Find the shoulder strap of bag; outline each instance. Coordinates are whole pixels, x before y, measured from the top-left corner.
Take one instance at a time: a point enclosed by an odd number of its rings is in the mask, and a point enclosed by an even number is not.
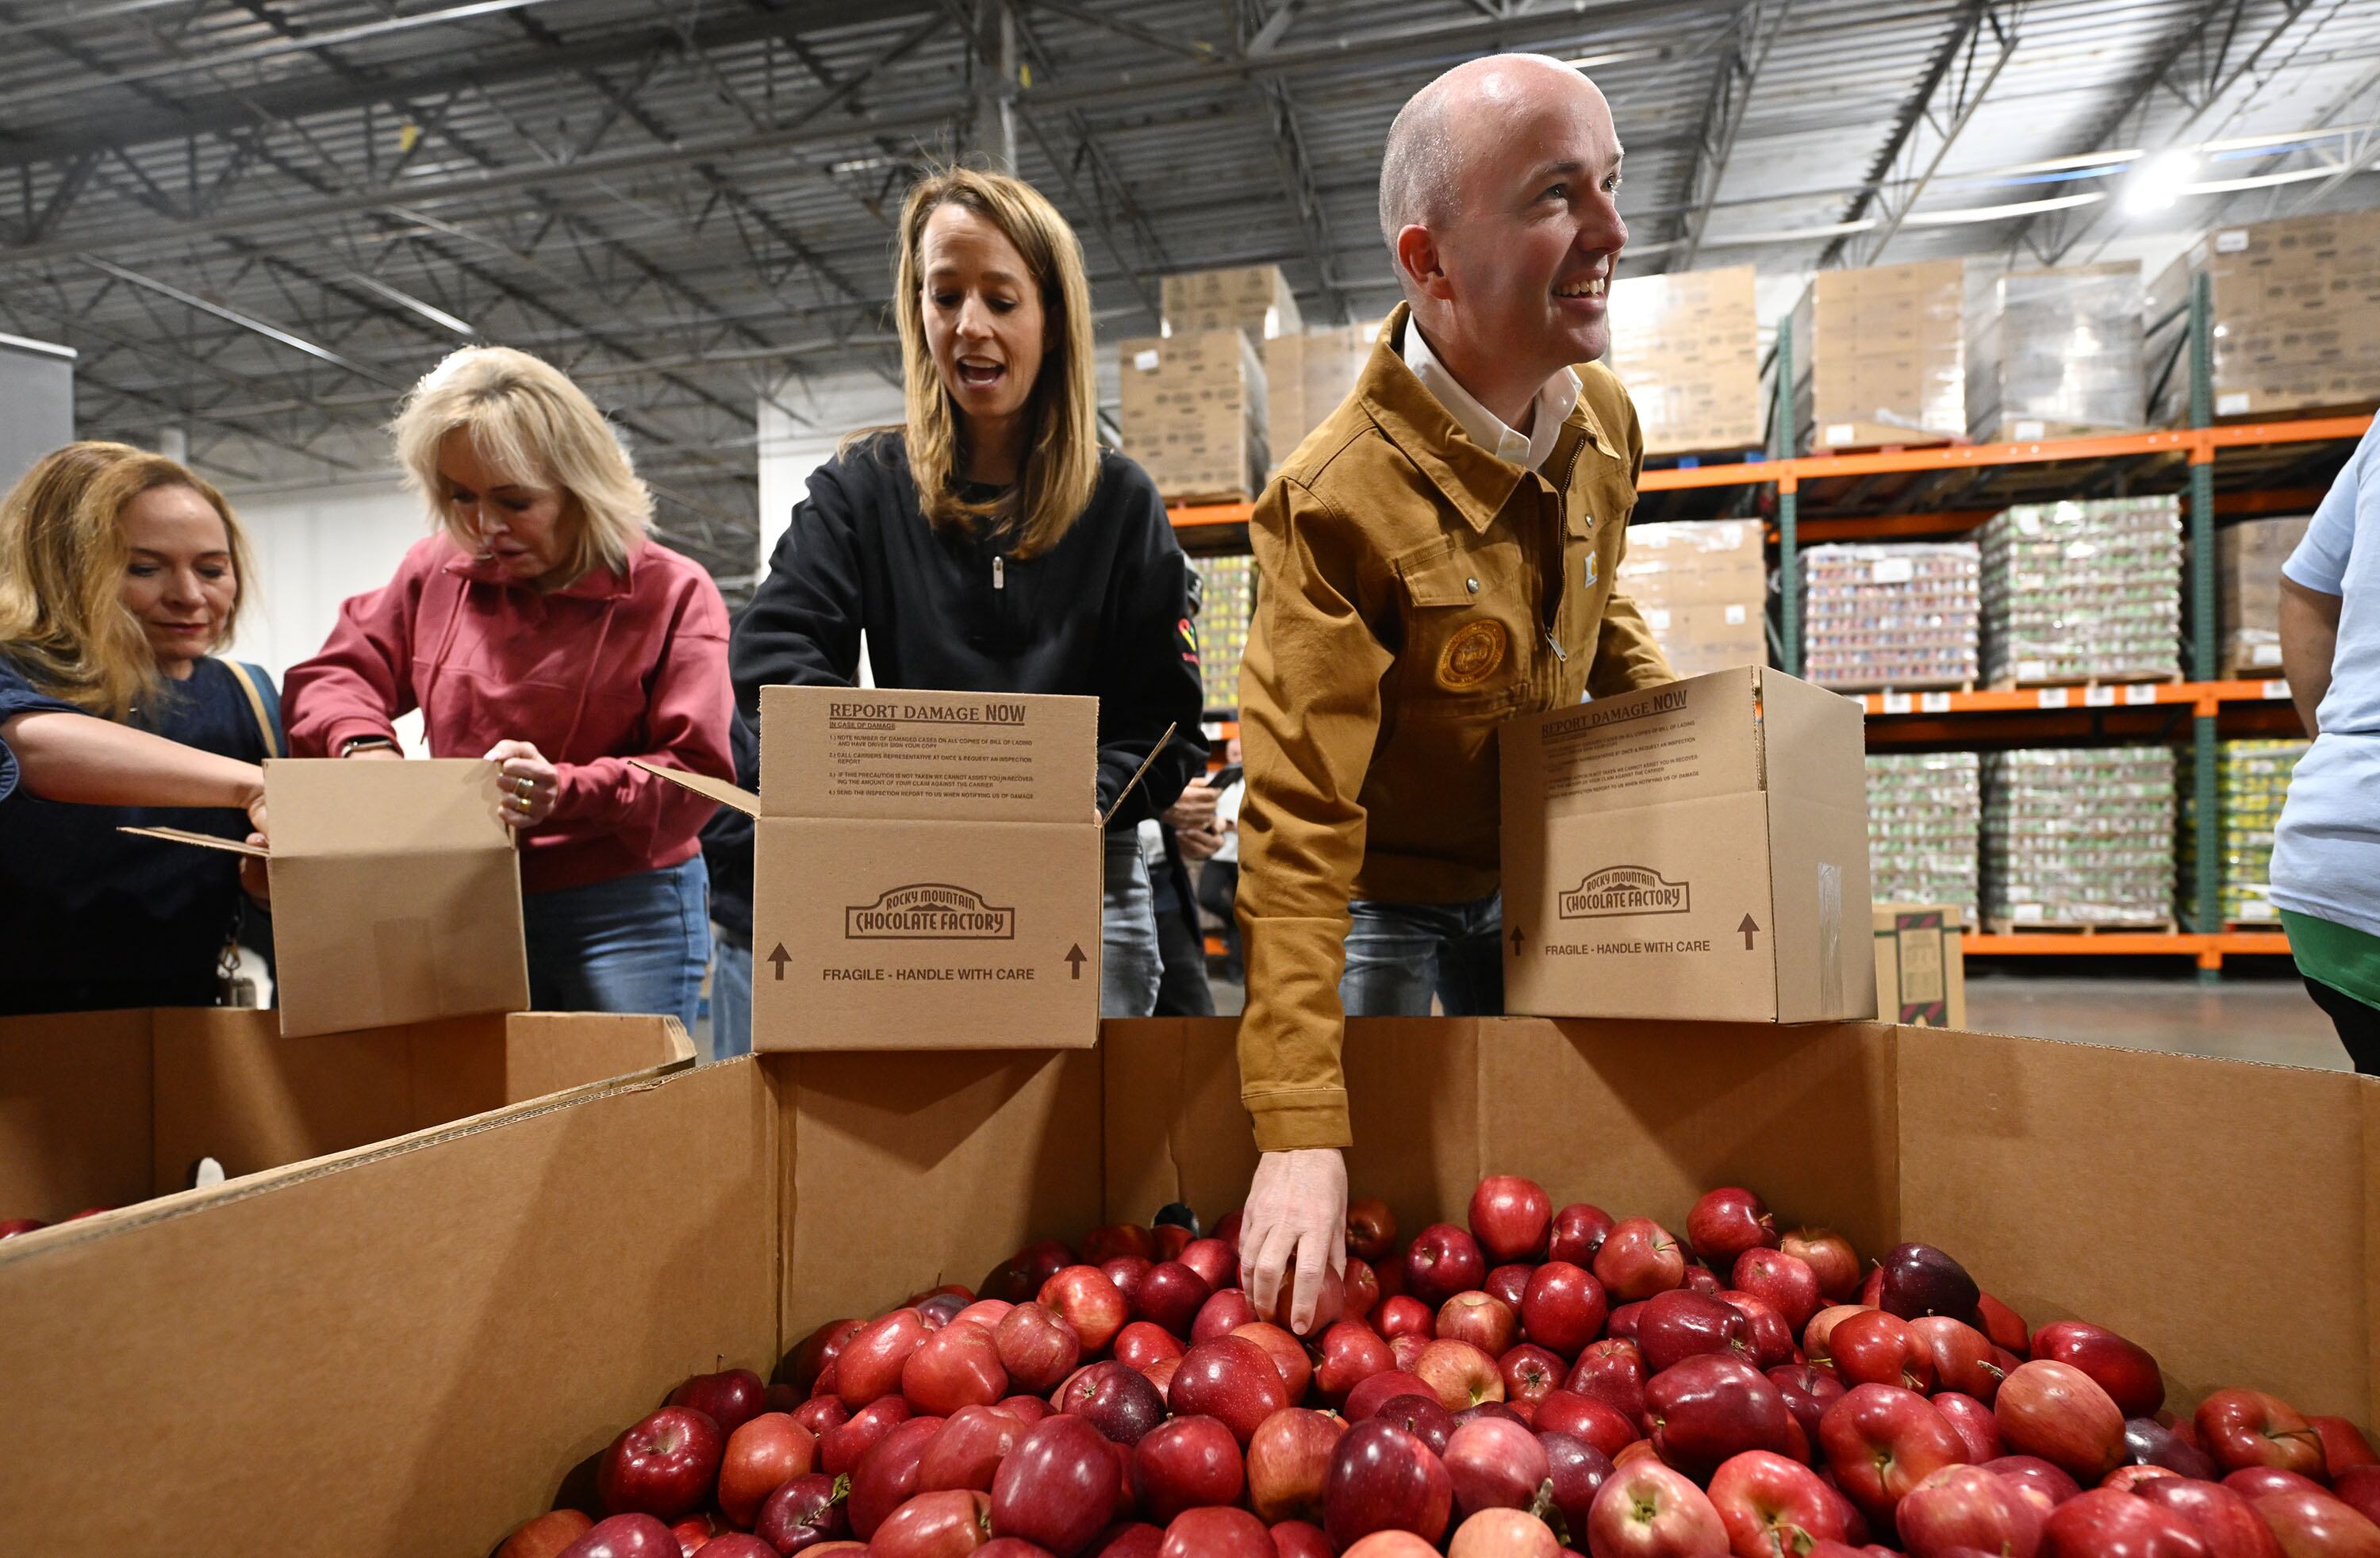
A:
[[[266,755],[274,759],[286,756],[280,731],[277,714],[277,692],[270,699],[275,708],[268,712],[268,691],[273,686],[261,669],[236,661],[225,661],[225,664],[245,695],[257,724]]]

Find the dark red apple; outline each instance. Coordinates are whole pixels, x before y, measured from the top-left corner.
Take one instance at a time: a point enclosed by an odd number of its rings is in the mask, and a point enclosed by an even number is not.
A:
[[[1195,1240],[1184,1246],[1178,1258],[1179,1262],[1187,1267],[1207,1283],[1211,1292],[1237,1286],[1239,1275],[1238,1256],[1232,1247],[1219,1239],[1209,1237]]]
[[[1406,1291],[1415,1298],[1434,1308],[1459,1293],[1477,1288],[1487,1270],[1479,1247],[1468,1231],[1441,1222],[1426,1226],[1406,1249],[1404,1262]]]
[[[1844,1541],[1849,1534],[1844,1516],[1849,1508],[1806,1467],[1783,1455],[1755,1450],[1730,1458],[1712,1474],[1707,1494],[1726,1530],[1734,1558],[1799,1558],[1820,1540]]]
[[[917,1414],[945,1418],[965,1406],[990,1406],[1009,1394],[1010,1377],[1002,1363],[994,1333],[974,1324],[952,1324],[931,1333],[906,1357],[901,1376],[902,1394]]]
[[[2317,1488],[2268,1493],[2251,1501],[2252,1510],[2272,1531],[2287,1558],[2380,1558],[2380,1528],[2349,1505]]]
[[[1013,1384],[1026,1392],[1043,1393],[1053,1389],[1074,1371],[1083,1353],[1081,1341],[1072,1323],[1056,1310],[1035,1300],[1019,1303],[999,1322],[992,1333],[998,1358]]]
[[[1251,1342],[1264,1350],[1281,1374],[1291,1404],[1303,1399],[1312,1377],[1312,1362],[1303,1344],[1287,1331],[1269,1322],[1256,1321],[1236,1329],[1231,1335]]]
[[[1601,1332],[1607,1316],[1607,1299],[1601,1284],[1585,1269],[1569,1261],[1550,1260],[1534,1270],[1524,1290],[1520,1311],[1524,1334],[1534,1343],[1572,1360]]]
[[[1194,1321],[1189,1339],[1194,1345],[1227,1335],[1240,1326],[1259,1319],[1254,1302],[1238,1287],[1226,1287],[1216,1290],[1201,1308]]]
[[[1034,1427],[1002,1463],[992,1491],[992,1530],[996,1535],[1018,1537],[1045,1548],[1057,1558],[1073,1558],[1083,1552],[1111,1521],[1123,1487],[1119,1464],[1109,1441],[1086,1420],[1071,1414],[1056,1414]]]
[[[2241,1497],[2220,1484],[2176,1476],[2134,1487],[2133,1494],[2181,1515],[2206,1545],[2213,1558],[2282,1558],[2282,1551],[2272,1531]]]
[[[1437,1312],[1430,1306],[1411,1296],[1399,1295],[1384,1299],[1379,1307],[1378,1331],[1383,1337],[1391,1340],[1401,1335],[1413,1334],[1427,1340],[1436,1334]]]
[[[1572,1203],[1560,1208],[1553,1216],[1547,1260],[1589,1267],[1614,1223],[1614,1219],[1600,1208],[1588,1203]]]
[[[1397,1230],[1396,1219],[1385,1202],[1376,1198],[1359,1198],[1349,1201],[1346,1223],[1346,1253],[1377,1264],[1388,1257],[1394,1248]]]
[[[1984,1464],[1983,1468],[2016,1481],[2038,1493],[2053,1507],[2071,1498],[2082,1490],[2071,1476],[2046,1461],[2029,1455],[2002,1455]]]
[[[1280,1370],[1263,1346],[1240,1335],[1231,1335],[1193,1346],[1177,1368],[1168,1395],[1174,1413],[1184,1415],[1208,1415],[1220,1418],[1245,1448],[1265,1418],[1292,1404]]]
[[[1983,1332],[1962,1321],[1944,1316],[1924,1316],[1905,1323],[1930,1360],[1937,1391],[1952,1391],[1970,1395],[1988,1406],[1993,1403],[2005,1373],[1995,1361],[1996,1347]]]
[[[2192,1420],[2206,1452],[2227,1471],[2259,1466],[2274,1467],[2315,1478],[2325,1473],[2325,1459],[2320,1435],[2292,1406],[2267,1393],[2240,1389],[2217,1390],[2200,1404]]]
[[[1074,1328],[1085,1354],[1095,1356],[1106,1349],[1129,1318],[1129,1307],[1122,1292],[1099,1267],[1079,1264],[1061,1271],[1045,1283],[1036,1299],[1063,1317]]]
[[[1334,1551],[1320,1528],[1309,1522],[1285,1521],[1274,1524],[1269,1530],[1279,1558],[1334,1558]]]
[[[1645,1418],[1653,1443],[1662,1461],[1698,1479],[1706,1479],[1732,1455],[1757,1449],[1784,1455],[1791,1449],[1795,1430],[1792,1416],[1777,1386],[1742,1359],[1703,1353],[1654,1375],[1646,1387]]]
[[[1167,1416],[1167,1400],[1139,1369],[1121,1361],[1108,1360],[1087,1366],[1066,1382],[1054,1403],[1061,1412],[1080,1415],[1113,1442],[1134,1445]]]
[[[2085,1485],[2095,1484],[2125,1460],[2125,1425],[2122,1414],[2100,1386],[2079,1369],[2056,1361],[2037,1359],[2022,1364],[2002,1382],[1994,1408],[2003,1443],[2013,1453],[2036,1456],[2061,1467]]]
[[[1569,1369],[1561,1357],[1535,1344],[1523,1344],[1508,1350],[1496,1361],[1504,1383],[1504,1398],[1509,1402],[1537,1401],[1560,1388]]]
[[[1548,1474],[1546,1496],[1566,1532],[1573,1540],[1587,1528],[1587,1518],[1595,1496],[1614,1469],[1611,1458],[1597,1447],[1568,1433],[1537,1428],[1537,1439],[1548,1458]]]
[[[1184,1511],[1169,1523],[1159,1558],[1277,1558],[1277,1549],[1264,1524],[1245,1510],[1223,1507],[1203,1507]]]
[[[1898,1387],[1865,1383],[1851,1389],[1824,1413],[1818,1440],[1844,1494],[1872,1521],[1887,1524],[1900,1500],[1926,1477],[1947,1466],[1962,1464],[1966,1449],[1956,1432],[1923,1396]]]
[[[1778,1311],[1796,1337],[1825,1302],[1815,1273],[1805,1260],[1775,1248],[1755,1248],[1735,1258],[1730,1278],[1735,1288],[1763,1299]]]
[[[1463,1516],[1489,1508],[1526,1509],[1550,1474],[1549,1463],[1534,1432],[1515,1422],[1495,1418],[1482,1418],[1457,1427],[1440,1457],[1451,1482],[1455,1512]]]
[[[878,1527],[918,1491],[919,1469],[926,1452],[947,1420],[931,1417],[914,1417],[895,1427],[865,1455],[851,1476],[847,1513],[856,1539],[872,1541]]]
[[[929,1332],[938,1330],[947,1325],[974,1302],[970,1293],[964,1289],[939,1291],[921,1296],[914,1305]]]
[[[1459,1421],[1431,1394],[1415,1394],[1395,1397],[1383,1403],[1372,1416],[1371,1420],[1389,1422],[1416,1436],[1435,1454],[1442,1455]]]
[[[1749,1360],[1762,1370],[1796,1362],[1800,1356],[1795,1332],[1774,1307],[1756,1296],[1735,1289],[1722,1289],[1716,1296],[1740,1312],[1745,1321]]]
[[[1343,1552],[1367,1534],[1387,1530],[1405,1531],[1433,1544],[1443,1535],[1451,1511],[1452,1487],[1444,1465],[1417,1438],[1394,1425],[1376,1420],[1354,1425],[1340,1439],[1333,1451],[1326,1483],[1324,1528],[1332,1542]]]
[[[1645,1403],[1644,1393],[1647,1373],[1640,1346],[1633,1340],[1610,1338],[1592,1344],[1584,1350],[1564,1385],[1565,1390],[1606,1401],[1633,1421],[1642,1419]]]
[[[2041,1552],[2048,1558],[2209,1558],[2207,1548],[2180,1515],[2134,1495],[2106,1489],[2091,1489],[2058,1506],[2045,1524]]]
[[[2004,1302],[1989,1293],[1980,1293],[1977,1301],[1977,1325],[1996,1346],[2010,1353],[2020,1361],[2027,1359],[2030,1353],[2030,1332],[2022,1317]]]
[[[1080,1253],[1082,1262],[1093,1265],[1102,1265],[1111,1260],[1122,1257],[1148,1260],[1152,1256],[1154,1241],[1151,1230],[1140,1225],[1120,1223],[1093,1228],[1083,1239]]]
[[[990,1540],[990,1496],[978,1489],[923,1492],[908,1499],[879,1526],[868,1548],[870,1558],[952,1558],[979,1551]]]
[[[1382,1297],[1381,1289],[1375,1268],[1361,1257],[1349,1257],[1342,1279],[1342,1302],[1341,1313],[1342,1319],[1366,1321]]]
[[[679,1519],[703,1503],[712,1492],[724,1448],[724,1439],[715,1423],[705,1414],[684,1406],[663,1406],[617,1435],[605,1453],[598,1470],[599,1495],[608,1515],[647,1514],[665,1522]]]
[[[1945,1315],[1971,1323],[1975,1320],[1979,1289],[1961,1265],[1937,1248],[1919,1243],[1903,1243],[1888,1253],[1882,1262],[1878,1303],[1887,1311],[1905,1320],[1925,1315]]]
[[[683,1549],[676,1536],[664,1522],[648,1514],[633,1513],[613,1515],[595,1524],[563,1551],[560,1558],[682,1558]]]
[[[855,1412],[888,1394],[896,1394],[901,1388],[902,1372],[910,1355],[926,1341],[929,1330],[916,1309],[901,1308],[867,1323],[846,1342],[832,1366],[841,1400]]]
[[[1377,1414],[1384,1405],[1401,1396],[1415,1394],[1435,1403],[1437,1399],[1434,1388],[1418,1377],[1400,1370],[1390,1369],[1369,1376],[1357,1384],[1348,1394],[1343,1414],[1351,1423],[1366,1420]]]
[[[2308,1415],[2308,1422],[2315,1429],[2324,1447],[2326,1472],[2333,1480],[2342,1472],[2355,1467],[2380,1465],[2380,1458],[2362,1430],[2346,1418],[2334,1416]]]
[[[1553,1208],[1544,1188],[1533,1181],[1516,1175],[1492,1175],[1481,1180],[1470,1199],[1467,1222],[1477,1248],[1490,1264],[1544,1260],[1550,1235]]]
[[[666,1405],[692,1407],[711,1418],[722,1434],[732,1435],[737,1428],[759,1415],[766,1388],[757,1372],[738,1369],[692,1376],[669,1394]]]
[[[1717,1271],[1731,1271],[1738,1257],[1754,1248],[1776,1248],[1779,1239],[1774,1219],[1760,1197],[1747,1188],[1730,1187],[1710,1190],[1695,1200],[1687,1219],[1687,1240],[1698,1258]]]
[[[1172,1333],[1149,1321],[1135,1321],[1124,1327],[1113,1343],[1113,1354],[1116,1360],[1143,1371],[1162,1359],[1181,1357],[1186,1350],[1184,1343]]]
[[[1605,1401],[1561,1389],[1539,1400],[1534,1427],[1541,1433],[1560,1433],[1585,1442],[1609,1458],[1630,1442],[1643,1437],[1639,1423]]]
[[[850,1420],[851,1414],[837,1395],[830,1394],[812,1397],[791,1410],[795,1418],[816,1436],[822,1437],[830,1430]]]
[[[1624,1303],[1644,1300],[1681,1285],[1686,1277],[1685,1253],[1675,1237],[1648,1217],[1628,1217],[1614,1224],[1595,1256],[1592,1272],[1610,1297]]]
[[[1167,1522],[1185,1509],[1204,1504],[1228,1504],[1238,1501],[1245,1484],[1241,1447],[1221,1421],[1209,1417],[1177,1417],[1155,1428],[1134,1447],[1133,1491],[1141,1509],[1151,1521]]]
[[[1992,1408],[1972,1395],[1954,1391],[1938,1391],[1928,1400],[1958,1433],[1967,1451],[1966,1460],[1975,1467],[2002,1456],[2005,1448],[1998,1432],[1997,1418]]]
[[[2096,1382],[2127,1418],[2153,1417],[2165,1401],[2166,1392],[2157,1360],[2143,1347],[2110,1330],[2079,1321],[2052,1322],[2040,1328],[2031,1339],[2030,1357],[2064,1363],[2079,1369]]]
[[[884,1397],[853,1414],[846,1421],[829,1429],[819,1436],[818,1469],[832,1477],[852,1472],[869,1451],[896,1426],[912,1416],[905,1400],[896,1395]]]
[[[1661,1292],[1646,1301],[1637,1323],[1636,1338],[1649,1373],[1655,1376],[1691,1357],[1710,1354],[1748,1359],[1751,1352],[1745,1321],[1741,1311],[1722,1300],[1682,1290]]]
[[[2034,1558],[2051,1506],[2023,1491],[2012,1482],[1973,1466],[1949,1466],[1931,1473],[1904,1496],[1893,1514],[1898,1531],[1911,1558],[1941,1558],[1953,1549],[1969,1548],[2010,1558]]]
[[[782,1555],[799,1552],[842,1538],[849,1530],[846,1514],[848,1479],[814,1473],[794,1479],[774,1491],[764,1502],[754,1525],[754,1534],[766,1540]]]
[[[1811,1270],[1823,1297],[1836,1303],[1848,1302],[1860,1287],[1863,1271],[1855,1250],[1844,1235],[1821,1226],[1793,1229],[1780,1236],[1779,1252],[1803,1260]]]
[[[1245,1470],[1249,1507],[1268,1524],[1294,1519],[1317,1524],[1324,1517],[1326,1484],[1332,1453],[1348,1428],[1343,1420],[1332,1415],[1293,1406],[1271,1415],[1260,1426],[1246,1449]]]
[[[2211,1456],[2177,1436],[2170,1429],[2148,1417],[2127,1419],[2125,1431],[2127,1457],[2134,1464],[2158,1466],[2174,1471],[2184,1478],[2210,1481],[2217,1480],[2222,1474]]]
[[[816,1437],[788,1414],[768,1413],[750,1418],[726,1438],[717,1477],[717,1500],[722,1514],[738,1528],[750,1529],[766,1497],[793,1478],[809,1474],[816,1460]]]
[[[1848,1387],[1867,1384],[1893,1385],[1923,1394],[1934,1389],[1936,1379],[1931,1355],[1904,1320],[1884,1309],[1864,1309],[1840,1320],[1828,1333],[1828,1345],[1835,1372]]]
[[[1186,1338],[1199,1309],[1212,1295],[1212,1285],[1198,1272],[1177,1260],[1154,1266],[1144,1278],[1133,1298],[1134,1319],[1157,1325],[1178,1337]]]
[[[1030,1426],[1008,1412],[993,1406],[967,1406],[952,1416],[929,1443],[919,1462],[916,1485],[919,1491],[966,1490],[989,1491],[1000,1462],[1010,1453]]]
[[[2252,1503],[2265,1493],[2321,1491],[2321,1484],[2301,1474],[2277,1467],[2252,1467],[2227,1473],[2220,1482]]]
[[[1334,1405],[1344,1404],[1350,1392],[1362,1381],[1392,1368],[1392,1356],[1386,1341],[1361,1321],[1342,1320],[1326,1330],[1318,1344],[1319,1358],[1315,1367],[1313,1383],[1326,1400]]]
[[[1483,1290],[1504,1303],[1518,1315],[1529,1277],[1536,1268],[1534,1264],[1514,1262],[1498,1266],[1490,1270],[1483,1283]]]
[[[1731,1551],[1729,1533],[1718,1513],[1704,1491],[1677,1471],[1648,1456],[1618,1466],[1597,1493],[1586,1526],[1593,1558],[1701,1558]]]
[[[1822,1373],[1803,1363],[1770,1369],[1765,1372],[1771,1382],[1777,1386],[1811,1443],[1816,1443],[1819,1422],[1827,1407],[1844,1394],[1845,1386],[1832,1375]]]

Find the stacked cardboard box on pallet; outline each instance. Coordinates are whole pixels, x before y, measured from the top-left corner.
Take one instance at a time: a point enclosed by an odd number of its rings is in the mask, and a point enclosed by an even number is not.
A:
[[[1257,341],[1297,333],[1303,323],[1294,296],[1279,266],[1268,264],[1185,273],[1161,278],[1160,303],[1168,332],[1175,336],[1221,329],[1239,329]]]
[[[1835,688],[1910,688],[1967,686],[1976,680],[1978,659],[1978,553],[1973,542],[1825,545],[1803,553],[1804,672],[1814,681]]]
[[[1753,519],[1652,523],[1630,529],[1618,586],[1640,607],[1678,676],[1689,677],[1735,666],[1767,663],[1766,621],[1767,573],[1762,526]]]
[[[2177,818],[2173,752],[2164,747],[2016,749],[1989,753],[1984,759],[1983,912],[1987,927],[2156,927],[2170,924],[2173,903],[2172,840]]]
[[[1754,449],[1766,443],[1759,381],[1758,323],[1754,296],[1755,268],[1748,265],[1715,270],[1629,277],[1611,284],[1613,331],[1609,364],[1634,399],[1647,456]]]
[[[2219,843],[2221,919],[2226,923],[2278,923],[2278,913],[2270,897],[2270,868],[2275,834],[2295,766],[2312,747],[2306,739],[2240,739],[2218,742],[2216,764],[2217,813],[2222,822]],[[2181,902],[2196,917],[2196,807],[2187,768],[2178,766],[2183,817],[2178,868]]]
[[[1271,470],[1277,471],[1309,433],[1335,410],[1354,387],[1380,332],[1376,322],[1273,336],[1264,341],[1263,354],[1268,402],[1268,441]]]
[[[1123,451],[1143,466],[1167,501],[1229,501],[1254,496],[1265,477],[1266,382],[1263,368],[1247,335],[1238,328],[1225,327],[1160,338],[1134,338],[1121,342],[1121,425]]]
[[[2276,673],[2281,664],[2278,632],[2281,567],[2304,536],[2311,518],[2297,517],[2243,521],[2219,529],[2216,536],[2217,571],[2223,669],[2228,676],[2252,676]]]
[[[1925,753],[1870,753],[1865,759],[1872,893],[1877,902],[1953,905],[1962,923],[1971,928],[1978,925],[1979,838],[1982,811],[1981,758],[1971,750]]]
[[[1794,425],[1801,446],[1821,452],[1850,447],[1937,443],[1965,436],[1968,431],[1963,318],[1965,274],[1962,261],[1949,260],[1819,274],[1796,307],[1792,323]]]
[[[1994,517],[1983,529],[1985,673],[2000,685],[2168,677],[2179,676],[2181,538],[2178,498],[2168,496],[2097,499],[2012,507]]]
[[[2210,231],[2157,277],[2149,291],[2146,369],[2155,420],[2168,425],[2189,420],[2191,378],[2185,348],[2192,279],[2204,273],[2211,281],[2213,316],[2213,415],[2223,420],[2373,404],[2380,398],[2380,209],[2292,217]]]
[[[1210,711],[1236,711],[1241,666],[1245,653],[1255,595],[1255,563],[1250,555],[1199,556],[1191,563],[1201,578],[1202,593],[1198,627],[1204,709]]]
[[[2039,270],[2011,270],[1988,261],[1966,262],[1967,404],[1969,435],[1979,443],[2039,440],[2133,431],[2145,425],[2146,408],[2142,366],[2143,286],[2137,262]]]

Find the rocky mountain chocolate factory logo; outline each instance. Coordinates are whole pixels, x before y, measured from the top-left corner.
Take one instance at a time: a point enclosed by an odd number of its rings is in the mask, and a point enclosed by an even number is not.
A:
[[[1564,919],[1688,913],[1691,907],[1690,882],[1667,881],[1657,870],[1633,865],[1614,865],[1587,875],[1577,888],[1560,893],[1558,913]]]
[[[870,905],[846,907],[846,940],[1014,940],[1015,933],[1015,909],[990,906],[980,895],[961,886],[927,882],[887,889]]]

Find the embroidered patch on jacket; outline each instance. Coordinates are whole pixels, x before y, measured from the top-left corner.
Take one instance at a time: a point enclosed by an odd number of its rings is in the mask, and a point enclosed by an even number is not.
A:
[[[1462,691],[1480,685],[1494,674],[1503,663],[1508,650],[1508,636],[1503,624],[1493,620],[1478,620],[1463,627],[1448,640],[1438,665],[1437,677],[1443,688]]]

